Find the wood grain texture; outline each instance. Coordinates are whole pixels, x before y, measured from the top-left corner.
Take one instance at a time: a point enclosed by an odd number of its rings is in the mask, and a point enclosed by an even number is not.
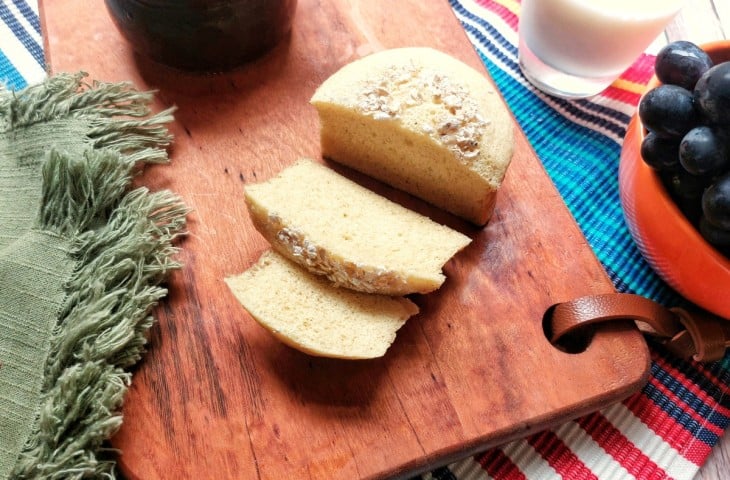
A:
[[[120,465],[128,479],[183,478],[318,478],[337,479],[403,477],[574,418],[635,392],[647,378],[649,359],[644,340],[630,323],[597,332],[583,354],[567,354],[549,345],[542,332],[542,316],[550,305],[579,295],[612,292],[613,288],[523,135],[516,131],[516,152],[497,202],[494,217],[485,229],[477,229],[402,194],[347,171],[338,169],[389,197],[470,235],[474,242],[446,265],[447,282],[437,293],[413,297],[423,312],[408,322],[384,359],[351,362],[312,358],[283,346],[255,323],[227,290],[222,278],[246,270],[268,246],[251,225],[243,202],[242,185],[268,178],[301,156],[320,158],[317,116],[308,101],[317,86],[346,62],[384,48],[415,45],[436,47],[484,72],[483,66],[446,2],[367,0],[300,0],[292,36],[264,58],[224,75],[195,75],[169,70],[135,56],[112,26],[101,0],[55,0],[41,2],[51,67],[54,72],[83,70],[104,81],[130,80],[142,88],[158,89],[157,109],[177,105],[171,165],[149,167],[139,181],[153,188],[172,188],[194,209],[180,259],[186,266],[170,280],[170,296],[157,310],[158,322],[151,332],[150,350],[136,372],[124,406],[125,422],[112,444],[121,450]]]

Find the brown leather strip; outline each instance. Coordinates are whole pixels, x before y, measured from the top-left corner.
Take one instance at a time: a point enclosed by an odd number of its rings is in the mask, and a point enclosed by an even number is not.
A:
[[[670,337],[677,333],[682,327],[677,315],[657,303],[639,295],[627,294],[606,294],[582,297],[556,305],[552,318],[552,329],[553,337],[551,341],[556,341],[558,337],[589,325],[614,320],[638,320],[648,324],[661,336]]]
[[[708,361],[712,359],[721,359],[724,355],[726,348],[730,347],[730,323],[719,318],[699,311],[691,313],[681,308],[672,308],[671,311],[677,315],[691,337],[696,348],[696,352],[692,357],[698,361]]]
[[[548,334],[550,341],[555,344],[567,335],[574,334],[590,326],[598,327],[601,323],[632,320],[636,322],[641,331],[658,339],[672,352],[686,359],[691,358],[698,361],[714,361],[723,358],[726,349],[730,347],[730,322],[703,311],[689,311],[678,308],[669,309],[640,295],[615,293],[582,297],[555,305],[553,309]]]

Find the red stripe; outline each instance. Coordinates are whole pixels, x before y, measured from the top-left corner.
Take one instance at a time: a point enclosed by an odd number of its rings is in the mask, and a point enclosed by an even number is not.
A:
[[[642,393],[638,393],[630,397],[623,402],[626,407],[649,428],[659,436],[674,449],[683,454],[686,459],[700,467],[712,449],[703,442],[698,441],[690,432]],[[687,445],[697,444],[697,448],[686,450]]]
[[[502,480],[526,480],[526,476],[520,470],[504,453],[501,449],[496,448],[476,456],[475,459],[490,476]]]
[[[699,370],[704,376],[724,392],[730,392],[730,385],[728,385],[722,380],[716,376],[716,374],[706,368],[707,367],[703,364],[692,362],[691,364],[693,369]]]
[[[654,73],[654,69],[655,57],[652,55],[643,54],[634,62],[635,63],[621,75],[621,78],[635,83],[644,84],[648,83]]]
[[[628,91],[611,85],[605,90],[601,92],[601,96],[608,98],[612,100],[619,101],[631,105],[637,105],[642,95],[634,92]]]
[[[588,468],[583,463],[563,441],[552,431],[544,431],[544,432],[531,436],[527,440],[535,449],[556,471],[565,480],[575,479],[576,480],[597,479],[596,475]]]
[[[650,55],[643,54],[638,58],[634,64],[621,75],[621,79],[641,85],[646,85],[654,74],[654,61],[655,57]],[[600,95],[632,105],[638,105],[643,92],[639,93],[632,91],[623,89],[616,86],[612,85]]]
[[[725,416],[730,416],[730,410],[721,404],[703,389],[689,379],[679,370],[667,362],[664,358],[657,356],[654,361],[673,377],[677,380],[704,403],[712,406],[714,410]],[[714,385],[724,393],[730,391],[730,386],[724,385],[719,383]],[[711,374],[707,371],[702,372],[708,381],[712,382]]]
[[[649,381],[657,390],[665,396],[675,405],[697,422],[703,426],[703,428],[719,436],[723,435],[724,429],[708,421],[700,415],[684,401],[682,397],[678,396],[659,381],[656,377],[652,376]]]
[[[717,377],[715,373],[707,369],[706,365],[701,363],[691,361],[687,363],[687,370],[696,370],[700,373],[723,392],[730,392],[730,385],[728,385],[722,380]],[[686,377],[680,370],[675,367],[671,367],[666,358],[656,351],[652,350],[652,358],[654,361],[661,362]]]
[[[638,478],[650,480],[667,478],[664,470],[658,466],[629,440],[600,413],[596,413],[579,419],[577,422],[599,445],[631,474]]]
[[[513,13],[512,11],[500,4],[494,1],[486,0],[476,0],[475,4],[476,3],[488,10],[500,16],[513,30],[517,31],[518,20],[518,16]]]

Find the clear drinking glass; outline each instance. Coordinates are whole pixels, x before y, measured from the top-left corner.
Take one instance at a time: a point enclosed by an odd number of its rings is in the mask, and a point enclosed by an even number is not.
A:
[[[530,82],[547,93],[566,98],[578,98],[596,95],[606,88],[627,69],[658,36],[679,11],[684,0],[522,0],[519,24],[519,61],[521,69]]]

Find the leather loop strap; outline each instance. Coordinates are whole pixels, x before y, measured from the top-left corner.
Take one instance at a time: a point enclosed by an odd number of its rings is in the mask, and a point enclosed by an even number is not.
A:
[[[698,361],[708,361],[723,358],[726,348],[730,346],[730,327],[729,322],[721,320],[717,317],[712,317],[704,312],[697,311],[691,314],[685,310],[680,308],[672,308],[671,311],[677,315],[688,333],[691,337],[693,345],[697,348],[693,358]]]
[[[633,320],[642,332],[654,337],[674,353],[683,358],[707,362],[722,359],[726,349],[730,347],[730,322],[703,311],[689,311],[679,308],[666,308],[653,301],[638,295],[615,293],[582,297],[555,305],[552,310],[548,332],[549,339],[553,344],[558,343],[567,336],[582,331],[588,327],[610,322]]]

